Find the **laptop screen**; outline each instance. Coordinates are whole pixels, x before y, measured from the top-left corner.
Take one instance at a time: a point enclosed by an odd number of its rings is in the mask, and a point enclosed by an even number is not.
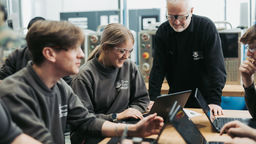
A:
[[[185,90],[187,91],[183,91],[169,94],[158,96],[151,109],[149,113],[149,114],[156,113],[160,116],[164,118],[165,121],[168,116],[169,112],[174,102],[177,101],[179,105],[181,105],[183,108],[186,103],[188,99],[191,94],[192,91],[190,90]]]
[[[170,115],[170,121],[175,128],[178,132],[183,138],[186,142],[186,143],[193,144],[205,144],[207,143],[206,139],[205,139],[197,128],[191,120],[190,121],[188,117],[186,114],[183,110],[178,104],[175,109]]]
[[[196,87],[195,93],[195,97],[198,103],[202,108],[205,114],[209,120],[211,124],[215,130],[219,131],[219,130],[213,123],[213,122],[215,118],[215,116],[213,116],[208,105],[198,89]]]

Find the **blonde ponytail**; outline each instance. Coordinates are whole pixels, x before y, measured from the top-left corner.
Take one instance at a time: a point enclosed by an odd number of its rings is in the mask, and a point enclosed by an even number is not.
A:
[[[88,61],[94,58],[97,53],[100,52],[101,45],[100,45],[96,46],[96,47],[89,55],[87,61]]]

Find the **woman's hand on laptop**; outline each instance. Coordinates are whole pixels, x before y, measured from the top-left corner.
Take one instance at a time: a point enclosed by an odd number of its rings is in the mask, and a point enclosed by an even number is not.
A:
[[[120,120],[128,118],[143,119],[144,118],[141,112],[138,110],[134,108],[129,108],[127,109],[122,112],[117,114],[117,119]]]
[[[223,113],[222,108],[218,105],[214,104],[210,104],[207,106],[209,106],[211,111],[214,116],[218,116],[223,115]]]

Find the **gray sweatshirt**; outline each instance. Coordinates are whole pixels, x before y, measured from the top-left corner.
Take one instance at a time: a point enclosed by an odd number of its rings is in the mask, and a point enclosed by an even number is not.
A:
[[[15,123],[13,123],[8,111],[3,103],[0,100],[0,144],[9,144],[18,136],[23,132],[17,127]]]
[[[138,110],[143,113],[149,103],[149,96],[143,79],[137,67],[133,62],[129,60],[125,61],[121,68],[109,67],[105,67],[97,60],[97,56],[96,56],[81,67],[79,74],[74,77],[71,83],[71,85],[74,91],[80,98],[83,104],[88,108],[89,112],[95,113],[97,117],[99,117],[108,120],[112,120],[111,113],[117,113],[121,112],[130,107]]]
[[[89,133],[96,135],[101,135],[101,130],[104,120],[96,118],[94,114],[90,114],[86,108],[83,105],[80,100],[73,92],[71,88],[67,85],[65,81],[61,79],[50,89],[45,85],[33,69],[31,62],[25,68],[3,80],[0,86],[0,96],[5,104],[7,106],[14,121],[23,131],[25,133],[31,136],[45,144],[52,143],[60,144],[64,144],[64,133],[67,122],[71,127],[71,131],[79,131],[80,134],[85,135]]]

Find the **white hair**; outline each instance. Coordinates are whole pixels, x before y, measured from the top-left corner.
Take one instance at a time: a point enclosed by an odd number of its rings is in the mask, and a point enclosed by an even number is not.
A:
[[[166,0],[167,4],[168,3],[174,4],[180,1],[183,1],[187,3],[188,7],[188,9],[191,9],[193,6],[193,0]]]

